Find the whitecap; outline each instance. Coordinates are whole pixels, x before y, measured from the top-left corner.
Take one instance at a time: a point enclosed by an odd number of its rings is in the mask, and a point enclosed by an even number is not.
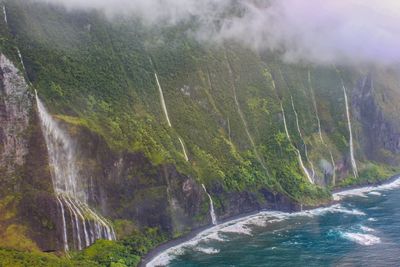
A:
[[[159,266],[164,266],[177,255],[181,254],[187,248],[194,247],[198,245],[200,241],[226,241],[227,239],[221,237],[220,233],[230,233],[248,235],[252,235],[251,225],[261,225],[261,221],[265,221],[265,224],[272,224],[296,217],[314,217],[324,215],[328,213],[342,213],[357,216],[362,216],[366,214],[356,209],[348,209],[339,204],[336,204],[329,207],[316,208],[316,209],[290,213],[275,211],[266,211],[253,215],[251,215],[211,227],[198,234],[192,239],[164,251],[151,260],[146,266],[148,267]]]
[[[362,226],[361,224],[360,229],[361,231],[366,232],[375,232],[375,230],[369,227],[365,226]]]
[[[197,247],[193,250],[207,254],[217,254],[221,251],[219,249],[211,248]]]
[[[368,221],[375,222],[378,220],[375,218],[368,218]]]
[[[341,234],[344,238],[348,240],[364,246],[368,246],[375,245],[381,243],[381,239],[378,237],[370,234],[356,233],[345,232]]]
[[[390,190],[395,189],[400,187],[400,179],[399,177],[393,181],[392,182],[377,186],[370,186],[358,188],[354,189],[346,190],[333,194],[333,198],[337,201],[349,196],[358,196],[365,197],[367,193],[369,193],[377,191]],[[374,194],[379,193],[378,191]]]

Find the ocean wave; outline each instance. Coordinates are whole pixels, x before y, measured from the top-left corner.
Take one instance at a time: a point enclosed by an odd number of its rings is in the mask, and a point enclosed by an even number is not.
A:
[[[342,235],[344,238],[348,240],[364,246],[368,246],[375,245],[381,243],[381,239],[378,237],[370,234],[358,233],[347,232],[343,232]]]
[[[361,231],[366,232],[375,232],[375,230],[369,227],[361,225],[360,228]]]
[[[385,184],[377,186],[370,186],[364,187],[348,190],[343,191],[333,194],[333,196],[334,200],[338,201],[346,197],[353,196],[357,196],[366,197],[366,193],[375,194],[380,193],[375,191],[379,191],[390,190],[395,189],[400,187],[400,179],[399,177],[390,183]]]
[[[324,215],[330,213],[342,213],[357,216],[362,216],[366,214],[356,209],[349,209],[339,204],[336,204],[329,207],[316,208],[316,209],[290,213],[275,211],[266,211],[217,225],[205,230],[197,235],[193,239],[166,250],[154,258],[146,265],[147,267],[164,266],[168,264],[172,259],[181,254],[187,248],[194,248],[201,242],[218,241],[222,242],[230,240],[221,237],[221,234],[226,233],[231,233],[248,235],[252,235],[252,226],[265,226],[269,224],[277,223],[291,218],[300,217],[310,217],[310,218]]]
[[[218,249],[212,248],[196,247],[194,249],[195,251],[207,254],[217,254],[221,251]]]

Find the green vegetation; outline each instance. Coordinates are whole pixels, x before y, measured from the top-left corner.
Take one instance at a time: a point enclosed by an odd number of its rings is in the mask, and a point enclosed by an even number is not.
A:
[[[140,258],[152,248],[166,240],[166,236],[162,234],[156,229],[148,228],[141,233],[137,232],[132,233],[129,237],[119,241],[98,240],[91,246],[80,252],[71,252],[68,257],[64,256],[60,257],[53,254],[40,252],[36,249],[31,252],[0,248],[0,267],[75,267],[79,266],[86,267],[129,267],[136,266],[140,262]]]
[[[197,42],[187,34],[193,25],[185,23],[157,28],[149,27],[134,19],[121,18],[111,22],[98,11],[68,12],[62,8],[21,0],[8,0],[7,5],[9,27],[0,19],[0,51],[5,54],[22,70],[16,47],[21,50],[28,78],[51,113],[60,121],[68,125],[72,136],[83,128],[101,138],[113,153],[142,153],[152,164],[144,169],[132,167],[128,176],[137,179],[138,190],[132,198],[120,199],[120,213],[146,198],[151,199],[149,206],[166,200],[165,186],[151,176],[162,166],[174,166],[179,173],[206,185],[213,198],[217,212],[228,206],[225,193],[250,192],[262,201],[261,189],[288,196],[293,202],[311,205],[317,205],[330,200],[330,189],[333,183],[333,176],[327,174],[328,165],[335,161],[337,186],[374,183],[392,175],[396,170],[379,162],[370,163],[365,157],[361,141],[361,126],[354,122],[355,148],[360,170],[360,178],[350,177],[351,167],[348,161],[349,141],[341,78],[350,92],[359,76],[354,72],[339,72],[333,67],[319,67],[302,64],[294,65],[283,63],[278,54],[270,52],[256,53],[236,44],[228,43],[217,47]],[[125,237],[117,242],[100,240],[82,252],[71,253],[70,258],[41,253],[30,239],[26,226],[10,223],[17,214],[19,197],[13,192],[22,176],[18,173],[15,177],[0,177],[4,197],[0,201],[0,226],[5,229],[0,241],[0,246],[18,248],[25,251],[0,249],[0,266],[135,266],[148,250],[169,239],[187,232],[189,228],[173,229],[168,234],[152,228],[137,229],[134,222],[126,220],[114,220],[117,235]],[[318,178],[317,185],[310,184],[299,165],[296,148],[300,153],[307,168],[311,169],[312,162]],[[158,74],[172,126],[168,126],[162,109],[154,73]],[[203,202],[200,214],[194,214],[195,220],[201,222],[208,210],[208,202]],[[286,137],[281,110],[281,103],[285,111],[290,139]],[[183,139],[190,160],[185,162],[178,136]],[[298,126],[292,104],[292,99],[300,121]],[[385,151],[385,161],[393,156],[390,151]],[[321,127],[321,138],[316,111],[319,116]]]

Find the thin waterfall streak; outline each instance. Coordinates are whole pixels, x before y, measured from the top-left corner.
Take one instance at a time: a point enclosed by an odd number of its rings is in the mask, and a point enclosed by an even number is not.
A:
[[[349,138],[350,154],[352,167],[354,176],[357,177],[358,177],[358,171],[354,155],[354,149],[352,131],[351,120],[349,107],[346,89],[342,80],[343,85],[344,99],[345,97],[346,113],[347,117],[349,134]]]
[[[72,208],[63,196],[60,196],[60,197],[66,205],[66,206],[69,211],[72,234],[73,240],[72,238],[72,243],[74,246],[76,242],[76,238],[75,237],[77,236],[76,231],[77,231],[76,226],[74,221],[74,217]]]
[[[212,198],[209,193],[208,193],[204,184],[202,184],[203,189],[207,195],[209,199],[210,205],[210,216],[212,220],[212,224],[215,225],[217,225],[218,224],[217,219],[215,212],[214,206]]]
[[[168,113],[167,107],[166,105],[164,96],[163,91],[156,72],[154,72],[154,74],[159,91],[160,98],[161,102],[162,109],[163,111],[168,124],[168,126],[172,128],[172,123],[171,125],[170,119]],[[180,144],[182,148],[183,154],[186,161],[189,161],[189,159],[183,142],[181,138],[179,137],[178,137]],[[151,59],[150,62],[152,63]]]
[[[287,137],[289,141],[295,149],[296,153],[298,157],[298,161],[300,166],[310,183],[314,184],[314,182],[309,172],[305,166],[304,165],[301,155],[300,151],[296,148],[294,146],[292,143],[289,133],[286,121],[285,111],[284,110],[282,102],[281,103],[281,109],[283,117],[284,127],[286,134]]]
[[[57,195],[57,200],[59,204],[61,210],[62,220],[63,232],[63,236],[64,250],[65,252],[69,251],[68,243],[67,232],[66,226],[65,213],[63,204],[59,197]]]
[[[170,128],[172,125],[170,121],[168,113],[167,108],[164,97],[163,91],[159,81],[157,73],[154,73],[157,84],[159,90],[160,98],[162,106],[163,111],[166,118],[167,122]]]
[[[8,23],[7,14],[6,7],[3,3],[3,14],[4,20],[6,25],[8,25]]]
[[[335,164],[333,156],[331,151],[330,150],[330,154],[332,165],[333,170],[331,171],[333,171],[332,178],[333,181],[332,182],[334,186],[336,183],[336,164]]]
[[[189,161],[188,155],[187,154],[186,149],[182,140],[179,136],[178,138],[182,148],[184,157],[186,161]]]
[[[79,219],[76,210],[73,205],[71,201],[70,201],[68,197],[67,197],[63,199],[65,200],[65,201],[70,208],[75,218],[75,224],[77,232],[77,236],[78,248],[80,250],[82,249],[81,238],[80,234]]]
[[[85,238],[85,242],[87,246],[91,245],[89,244],[88,235],[86,227],[86,220],[84,216],[81,211],[81,209],[79,203],[74,203],[74,201],[70,198],[69,197],[70,202],[73,206],[77,213],[81,219],[83,226],[84,234]]]
[[[315,177],[315,170],[313,165],[308,156],[308,151],[307,146],[304,139],[302,134],[300,128],[299,120],[297,111],[295,107],[293,98],[291,95],[291,102],[292,106],[295,116],[297,129],[300,137],[302,141],[303,142],[306,159],[309,164],[311,168],[312,174],[311,176],[312,178],[313,181]]]

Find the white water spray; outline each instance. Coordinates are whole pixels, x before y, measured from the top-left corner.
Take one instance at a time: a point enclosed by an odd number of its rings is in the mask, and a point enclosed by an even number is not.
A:
[[[295,149],[296,153],[298,157],[299,164],[310,183],[314,184],[314,182],[309,172],[305,166],[304,164],[299,150],[293,146]],[[284,127],[286,135],[289,141],[292,143],[288,129],[286,121],[285,111],[284,110],[282,102],[281,104],[281,109],[283,117]]]
[[[354,155],[354,149],[352,132],[351,119],[347,95],[346,88],[344,85],[343,79],[342,81],[342,85],[344,94],[346,109],[346,114],[348,123],[349,137],[350,154],[352,167],[354,176],[357,177],[358,177],[358,171]]]
[[[213,201],[209,193],[208,193],[204,184],[202,184],[202,186],[209,199],[210,203],[210,215],[212,220],[212,224],[215,225],[219,224],[217,222],[217,218],[215,213]]]
[[[86,190],[87,188],[85,181],[80,177],[78,167],[76,163],[75,144],[65,132],[60,128],[58,124],[47,111],[36,93],[36,102],[41,124],[47,147],[51,169],[51,174],[53,186],[61,212],[62,227],[64,250],[68,251],[70,247],[69,244],[75,245],[78,250],[88,246],[97,239],[102,239],[115,240],[116,238],[113,228],[107,220],[90,208],[88,203],[89,195]],[[72,234],[73,240],[68,241],[68,236],[67,215],[71,220],[71,229],[76,230],[75,235]]]
[[[297,111],[294,104],[293,98],[291,95],[291,100],[292,108],[294,112],[295,116],[297,129],[300,137],[302,141],[303,142],[306,159],[310,166],[311,166],[312,174],[312,178],[314,181],[315,175],[315,171],[313,163],[310,160],[308,156],[308,153],[307,144],[306,144],[302,134],[300,128],[299,120]]]

